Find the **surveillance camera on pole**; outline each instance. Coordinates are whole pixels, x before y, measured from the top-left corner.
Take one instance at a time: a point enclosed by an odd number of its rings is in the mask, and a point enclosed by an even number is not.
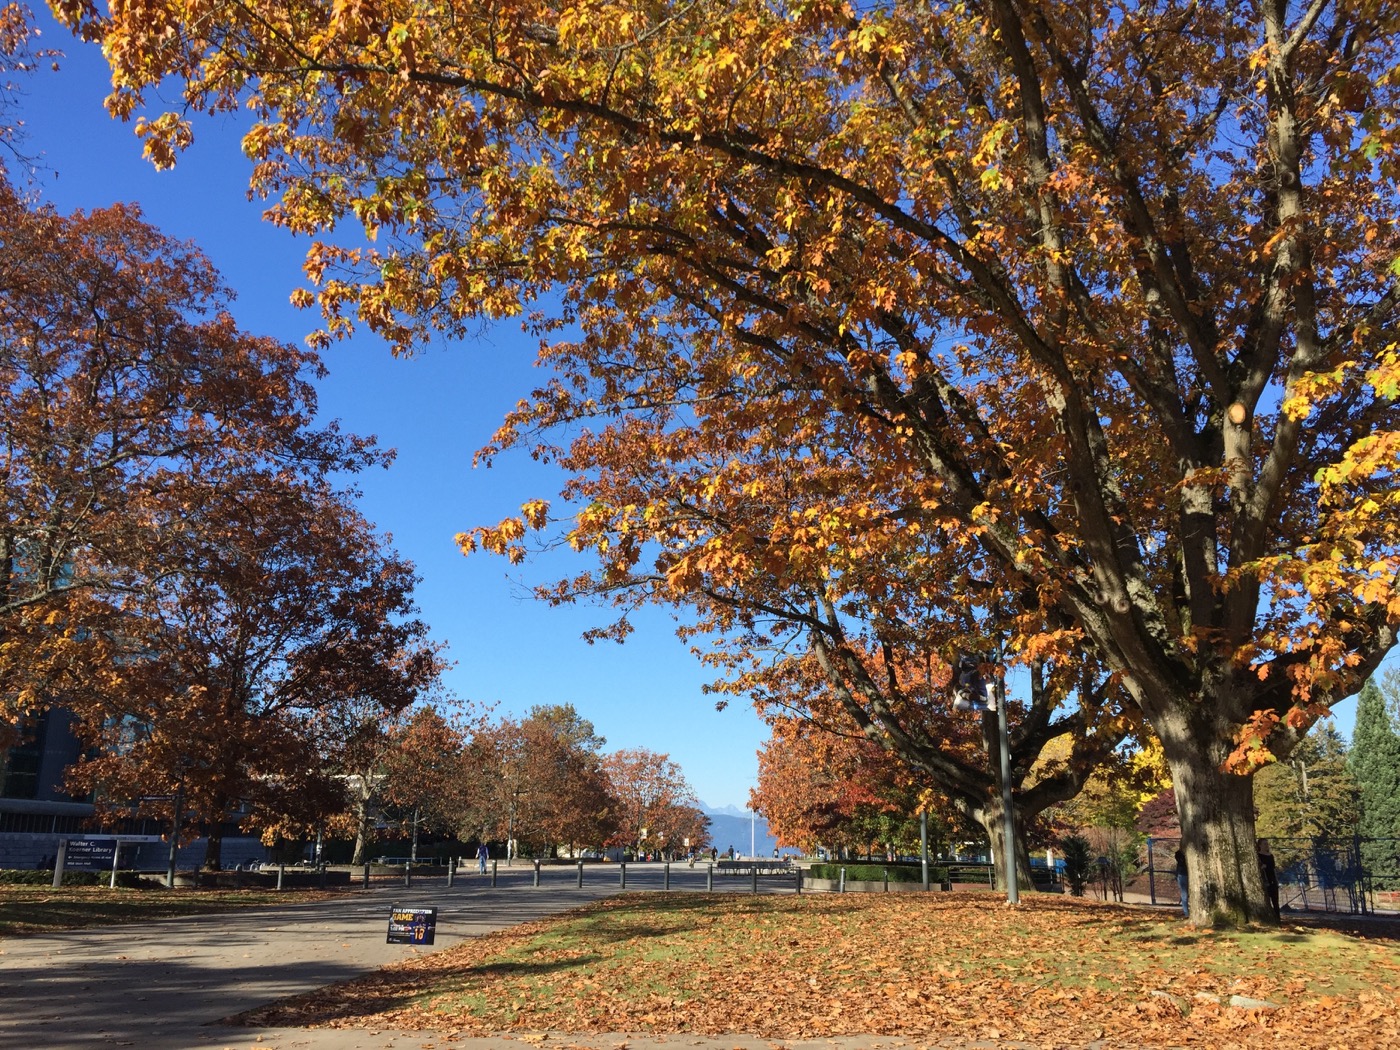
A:
[[[966,654],[959,655],[954,671],[954,681],[952,693],[954,710],[961,712],[996,712],[996,703],[994,695],[981,674],[979,662],[976,657]]]

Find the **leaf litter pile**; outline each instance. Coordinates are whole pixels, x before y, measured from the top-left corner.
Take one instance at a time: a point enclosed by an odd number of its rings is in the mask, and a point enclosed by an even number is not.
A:
[[[776,1039],[866,1035],[1027,1041],[1045,1047],[1081,1046],[1091,1041],[1142,1046],[1400,1046],[1400,949],[1393,938],[1366,939],[1303,927],[1232,933],[1201,931],[1141,909],[1038,895],[1014,909],[988,894],[755,896],[653,895],[619,896],[543,922],[524,924],[241,1016],[237,1022],[262,1026],[370,1027],[444,1030],[463,1035],[502,1033],[744,1033]]]

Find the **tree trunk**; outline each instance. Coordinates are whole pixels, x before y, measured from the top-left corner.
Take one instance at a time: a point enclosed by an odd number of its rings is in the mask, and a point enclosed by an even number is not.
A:
[[[410,856],[411,862],[416,865],[418,860],[419,832],[420,828],[419,811],[417,807],[414,808],[412,820],[412,829],[411,852]]]
[[[1208,736],[1190,725],[1186,712],[1177,711],[1154,721],[1172,776],[1182,833],[1182,848],[1187,859],[1189,918],[1195,925],[1236,927],[1250,924],[1277,925],[1264,890],[1258,864],[1255,830],[1252,777],[1221,771],[1226,752],[1225,744],[1202,749],[1201,740],[1229,741],[1228,733],[1217,731]]]
[[[358,799],[356,807],[356,838],[351,862],[352,866],[359,866],[365,864],[369,834],[369,799]]]
[[[999,798],[979,808],[975,815],[988,837],[991,847],[995,878],[995,887],[1004,893],[1008,888],[1006,867],[1005,824],[1001,803]],[[1018,811],[1013,809],[1016,841],[1015,850],[1018,889],[1029,891],[1035,888],[1031,873],[1029,852],[1024,831],[1025,823]]]
[[[222,852],[222,824],[211,824],[211,829],[207,838],[206,850],[203,865],[203,870],[213,872],[222,870],[221,856]]]

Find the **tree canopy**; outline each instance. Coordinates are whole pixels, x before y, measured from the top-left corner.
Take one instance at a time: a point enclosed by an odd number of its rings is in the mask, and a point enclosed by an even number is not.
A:
[[[505,718],[476,732],[465,751],[466,766],[472,785],[471,830],[480,829],[481,837],[506,841],[511,849],[549,857],[560,846],[600,846],[615,830],[612,801],[600,751],[605,741],[571,704],[544,704],[534,706],[523,719]]]
[[[848,589],[824,567],[874,563],[906,577],[909,559],[887,553],[921,543],[933,572],[911,574],[969,649],[1004,631],[1017,658],[1081,653],[1120,683],[1157,733],[1172,772],[1190,867],[1193,917],[1269,920],[1253,844],[1248,771],[1288,752],[1333,702],[1353,691],[1396,642],[1397,592],[1396,262],[1397,10],[1373,0],[1044,4],[1013,0],[852,5],[826,0],[659,3],[518,0],[467,9],[430,0],[308,6],[296,0],[163,0],[104,12],[87,0],[60,0],[54,7],[81,34],[101,42],[114,70],[113,113],[130,118],[162,77],[175,77],[191,110],[250,108],[261,118],[245,140],[257,191],[279,195],[272,218],[303,233],[358,219],[376,243],[315,247],[307,263],[331,338],[360,320],[403,347],[523,310],[544,334],[572,321],[583,335],[545,351],[558,376],[507,422],[496,447],[532,442],[535,431],[599,416],[559,453],[579,475],[569,541],[600,554],[602,585],[642,582],[653,599],[705,605],[736,576],[796,583],[834,610],[882,601],[878,580]],[[136,128],[156,164],[171,164],[192,133],[184,111],[141,115]],[[548,524],[544,502],[468,540],[514,552],[527,527]],[[592,494],[628,490],[634,476],[646,498],[617,503]]]
[[[607,844],[662,849],[677,855],[709,845],[708,820],[701,811],[696,797],[680,766],[665,755],[638,748],[618,750],[603,757],[603,770],[613,802],[610,815],[615,832]]]

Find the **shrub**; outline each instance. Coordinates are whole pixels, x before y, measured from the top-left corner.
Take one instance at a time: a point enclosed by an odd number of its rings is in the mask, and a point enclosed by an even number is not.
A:
[[[845,868],[847,881],[862,881],[879,882],[884,880],[887,872],[890,882],[921,882],[922,870],[920,865],[845,863],[826,863],[810,866],[810,877],[839,881],[841,868]],[[946,868],[936,868],[931,865],[929,869],[930,883],[940,884],[946,879]]]
[[[53,869],[0,869],[0,884],[13,885],[51,886],[53,877]],[[111,876],[110,871],[87,871],[69,870],[64,873],[63,883],[64,887],[85,886],[108,886]],[[117,874],[117,886],[127,888],[143,888],[154,885],[136,872],[119,870]]]
[[[1064,876],[1072,896],[1083,897],[1093,863],[1093,853],[1090,843],[1084,836],[1075,834],[1064,837],[1059,844],[1064,857]]]
[[[53,874],[52,870],[34,869],[0,869],[0,884],[17,885],[51,885]]]

